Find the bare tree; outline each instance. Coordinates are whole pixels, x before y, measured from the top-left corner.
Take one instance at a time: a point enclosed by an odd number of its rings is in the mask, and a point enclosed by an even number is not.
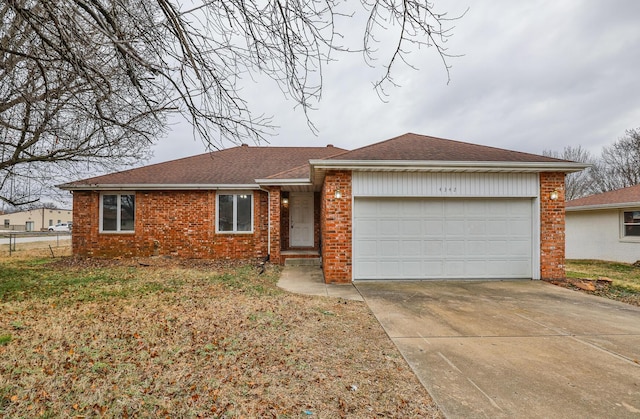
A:
[[[0,6],[0,199],[13,204],[27,203],[38,195],[27,188],[34,179],[53,178],[78,171],[95,173],[103,165],[113,168],[136,161],[148,155],[150,147],[165,130],[167,116],[175,111],[184,115],[208,147],[215,148],[248,140],[258,141],[272,129],[269,118],[252,114],[238,87],[240,79],[257,74],[265,75],[277,83],[285,95],[294,99],[306,113],[319,101],[322,89],[322,67],[338,53],[360,51],[369,64],[379,59],[376,42],[383,34],[394,41],[388,57],[382,57],[382,73],[374,84],[381,92],[392,80],[393,69],[400,63],[407,63],[407,54],[423,46],[432,46],[442,59],[448,75],[446,40],[451,19],[434,11],[434,5],[427,0],[361,0],[359,10],[364,11],[363,41],[359,48],[342,47],[341,26],[357,20],[351,5],[338,0],[290,1],[198,0],[188,3],[190,8],[175,0],[5,0]]]
[[[592,182],[595,192],[604,192],[640,184],[640,129],[630,129],[625,131],[625,135],[609,146],[604,146],[599,160],[594,166],[591,173]]]
[[[581,171],[567,174],[565,178],[565,196],[566,200],[570,200],[580,198],[589,195],[593,193],[591,174],[592,166]],[[593,165],[596,164],[596,160],[589,151],[579,145],[577,146],[567,146],[560,152],[549,150],[544,150],[543,155],[560,159],[589,164]]]

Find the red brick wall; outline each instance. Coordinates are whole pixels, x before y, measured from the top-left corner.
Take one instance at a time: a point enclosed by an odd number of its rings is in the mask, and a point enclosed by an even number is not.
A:
[[[540,175],[540,240],[541,244],[540,253],[540,274],[542,280],[566,279],[565,268],[565,193],[564,184],[565,174],[554,172],[549,173],[543,172]],[[557,200],[551,200],[550,196],[553,191],[557,191],[559,196]]]
[[[275,264],[279,264],[281,260],[280,253],[282,247],[281,240],[281,211],[282,207],[281,202],[281,187],[273,187],[270,189],[269,200],[270,198],[269,206],[271,227],[270,238],[270,261]]]
[[[321,210],[322,254],[325,283],[347,283],[352,281],[352,202],[351,171],[335,171],[331,170],[326,173],[322,191]],[[342,198],[336,198],[334,192],[338,189],[342,192]]]
[[[254,234],[215,234],[215,208],[216,196],[214,191],[139,191],[135,193],[136,197],[135,229],[134,233],[99,233],[99,208],[100,196],[99,192],[75,191],[73,197],[73,206],[74,228],[72,241],[73,253],[80,256],[107,257],[123,256],[128,257],[160,255],[168,255],[189,258],[232,259],[245,259],[262,258],[267,255],[268,211],[268,200],[266,192],[254,191]]]
[[[281,250],[289,250],[290,237],[289,236],[289,204],[281,204],[281,222],[280,226],[281,240]],[[281,199],[285,198],[289,199],[289,192],[282,192]]]

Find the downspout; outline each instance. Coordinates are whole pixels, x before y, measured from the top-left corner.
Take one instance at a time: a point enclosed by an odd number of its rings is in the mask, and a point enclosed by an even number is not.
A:
[[[259,190],[266,192],[267,192],[268,196],[268,245],[267,260],[271,259],[270,258],[271,244],[271,230],[270,203],[270,190],[266,189],[262,188],[264,187],[259,186]]]

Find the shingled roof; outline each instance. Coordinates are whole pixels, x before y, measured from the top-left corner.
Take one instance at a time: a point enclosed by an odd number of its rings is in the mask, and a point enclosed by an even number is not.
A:
[[[361,160],[374,161],[378,160],[393,161],[454,161],[459,162],[466,161],[481,162],[565,162],[563,160],[532,154],[480,145],[411,133],[408,133],[394,138],[340,154],[330,158],[334,160]]]
[[[68,183],[60,186],[65,189],[72,189],[80,187],[93,186],[97,187],[109,185],[249,185],[255,185],[255,179],[264,178],[274,174],[307,165],[306,173],[308,177],[308,163],[310,159],[321,159],[346,151],[343,149],[331,146],[323,147],[256,147],[244,145],[223,150],[156,164],[91,178]]]
[[[436,167],[428,165],[440,163],[447,170],[492,170],[533,171],[550,170],[567,172],[581,170],[585,165],[549,157],[409,133],[391,139],[350,151],[331,146],[323,147],[251,147],[246,145],[91,178],[60,185],[61,189],[140,188],[223,187],[255,187],[257,182],[268,184],[286,183],[303,179],[315,185],[320,184],[324,168],[348,166],[372,168],[379,164],[397,168],[406,169],[414,162],[422,169]]]
[[[638,185],[632,186],[612,191],[596,194],[582,198],[569,201],[566,202],[566,210],[596,209],[613,208],[618,208],[634,206],[640,206],[640,184]]]

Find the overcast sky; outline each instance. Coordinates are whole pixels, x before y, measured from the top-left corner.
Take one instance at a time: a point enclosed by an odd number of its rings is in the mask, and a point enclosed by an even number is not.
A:
[[[566,146],[582,145],[594,153],[624,135],[625,130],[640,126],[640,0],[559,0],[545,1],[479,0],[435,0],[436,11],[445,11],[450,16],[458,15],[468,8],[466,15],[457,22],[447,43],[450,53],[464,56],[449,59],[451,81],[447,85],[447,74],[435,49],[423,49],[409,58],[418,71],[397,65],[394,75],[401,87],[390,89],[386,103],[380,100],[372,85],[383,69],[369,70],[359,54],[345,57],[325,67],[323,96],[317,110],[309,114],[318,131],[317,137],[308,129],[304,114],[271,83],[255,83],[246,90],[255,114],[265,113],[273,116],[273,123],[278,126],[277,135],[269,138],[269,146],[323,146],[327,144],[353,149],[409,132],[540,154],[544,149],[561,150]],[[206,152],[203,144],[194,138],[187,124],[178,124],[154,149],[154,163]]]

